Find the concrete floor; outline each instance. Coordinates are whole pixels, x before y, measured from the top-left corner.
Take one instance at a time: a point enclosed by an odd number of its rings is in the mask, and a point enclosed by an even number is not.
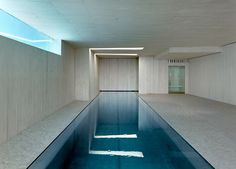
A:
[[[236,106],[223,103],[202,98],[189,95],[177,95],[158,94],[156,95],[139,95],[155,110],[183,137],[208,161],[217,169],[236,169]]]

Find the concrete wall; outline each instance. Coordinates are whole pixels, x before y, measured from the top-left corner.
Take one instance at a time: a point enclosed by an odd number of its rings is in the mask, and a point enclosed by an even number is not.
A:
[[[76,99],[79,100],[89,100],[90,96],[89,95],[89,91],[90,89],[89,82],[90,84],[89,79],[90,74],[89,71],[90,71],[89,64],[89,48],[78,48],[76,51],[76,56],[75,63],[76,69],[75,67],[76,85]]]
[[[146,93],[168,93],[168,65],[167,67],[168,61],[166,60],[160,60],[156,59],[153,57],[139,57],[139,93],[145,94]]]
[[[138,90],[138,59],[108,59],[100,58],[99,61],[99,89],[102,90]]]
[[[189,88],[190,94],[202,97],[219,101],[236,105],[236,67],[236,44],[233,44],[223,47],[223,52],[221,53],[211,55],[203,57],[192,59],[190,61],[190,76],[189,84],[190,84]]]
[[[181,66],[185,66],[185,92],[188,93],[188,84],[189,80],[188,77],[189,67],[188,63],[168,63],[168,60],[163,60],[157,59],[154,57],[139,57],[139,93],[145,94],[150,93],[168,94],[168,66],[173,65]]]
[[[145,94],[150,93],[159,93],[167,94],[168,92],[168,66],[173,65],[181,66],[185,66],[185,92],[188,93],[189,73],[189,67],[188,63],[168,63],[168,60],[163,60],[154,58],[156,57],[139,57],[139,93]]]
[[[99,93],[98,82],[98,60],[96,56],[94,56],[93,52],[88,48],[78,48],[76,51],[76,59],[75,63],[76,69],[75,67],[76,72],[75,76],[76,80],[76,99],[79,100],[83,100],[88,101],[86,100],[91,100]]]
[[[0,113],[0,143],[7,141],[10,138],[36,122],[44,118],[58,109],[75,99],[74,62],[74,49],[67,44],[63,43],[62,50],[62,56],[57,55],[20,43],[0,36]]]

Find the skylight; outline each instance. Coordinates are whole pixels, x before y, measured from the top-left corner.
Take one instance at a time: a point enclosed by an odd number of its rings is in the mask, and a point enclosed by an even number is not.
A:
[[[61,55],[61,40],[56,40],[41,32],[28,25],[20,20],[0,9],[0,20],[1,24],[0,29],[0,36],[2,36],[21,42],[29,45],[35,47],[54,53]]]

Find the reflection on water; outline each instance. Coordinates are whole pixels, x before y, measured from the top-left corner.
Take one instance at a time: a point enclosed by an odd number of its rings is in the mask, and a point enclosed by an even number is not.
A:
[[[144,156],[142,152],[136,151],[113,151],[109,150],[105,151],[95,150],[89,150],[89,154],[98,155],[103,155],[118,156],[129,157],[133,157],[144,158]]]
[[[66,137],[59,137],[61,144],[57,144],[58,151],[55,156],[51,155],[51,160],[47,165],[47,159],[42,156],[50,157],[48,154],[53,151],[49,149],[39,158],[41,162],[32,165],[31,168],[37,168],[44,160],[44,165],[49,169],[55,168],[74,169],[130,169],[205,169],[213,169],[210,165],[195,151],[155,112],[139,98],[137,97],[136,93],[116,92],[106,92],[100,94],[92,103],[72,124],[71,130],[68,129],[64,132],[73,131]]]
[[[120,135],[97,135],[99,136],[95,135],[94,138],[98,139],[99,138],[103,139],[101,138],[137,138],[137,135],[135,134],[124,134]]]

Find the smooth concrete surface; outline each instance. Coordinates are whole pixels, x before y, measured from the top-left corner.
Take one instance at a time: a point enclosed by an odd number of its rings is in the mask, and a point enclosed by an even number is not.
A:
[[[156,59],[152,56],[148,56],[150,57],[139,57],[139,92],[143,94],[154,93],[168,93],[168,61],[166,60],[160,60]]]
[[[190,94],[211,99],[227,103],[236,105],[236,74],[235,76],[236,68],[236,43],[234,43],[223,47],[223,52],[211,55],[190,60],[189,63],[190,72],[189,77],[189,92]]]
[[[55,38],[68,40],[78,47],[84,46],[95,47],[145,47],[145,50],[142,52],[144,56],[157,55],[171,47],[216,46],[220,46],[226,43],[235,42],[236,28],[236,22],[235,18],[236,14],[236,0],[150,0],[146,1],[142,0],[110,1],[106,0],[102,1],[94,0],[1,0],[0,3],[1,8],[16,17],[40,31]]]
[[[82,101],[74,101],[51,115],[45,119],[39,122],[15,136],[5,143],[0,145],[0,169],[26,169],[43,151],[69,124],[88,104],[88,102]]]
[[[102,90],[138,90],[138,59],[136,58],[121,59],[113,58],[99,58],[99,89]]]
[[[156,58],[163,59],[182,59],[192,58],[196,57],[205,56],[211,54],[218,53],[222,52],[222,48],[221,47],[213,46],[206,46],[202,47],[172,47],[160,54],[156,56]]]
[[[98,61],[97,56],[93,54],[95,53],[89,48],[77,48],[76,50],[75,63],[75,77],[76,85],[75,89],[76,97],[77,100],[82,100],[86,101],[94,99],[99,92],[99,88],[98,71]]]
[[[189,143],[208,161],[217,169],[235,169],[236,165],[236,122],[236,106],[215,101],[194,96],[188,95],[177,95],[157,94],[155,95],[140,95],[140,97],[146,101],[155,111],[159,113],[161,117],[165,120]]]
[[[89,100],[89,89],[90,91],[89,84],[90,83],[89,78],[90,73],[89,66],[89,48],[78,48],[77,50],[76,48],[75,65],[75,77],[76,85],[75,89],[76,93],[76,99],[79,100]]]
[[[65,42],[62,43],[62,55],[57,55],[19,42],[0,36],[0,112],[0,143],[6,142],[6,141],[28,127],[54,112],[65,105],[75,100],[75,90],[74,57],[75,50],[70,45]]]

